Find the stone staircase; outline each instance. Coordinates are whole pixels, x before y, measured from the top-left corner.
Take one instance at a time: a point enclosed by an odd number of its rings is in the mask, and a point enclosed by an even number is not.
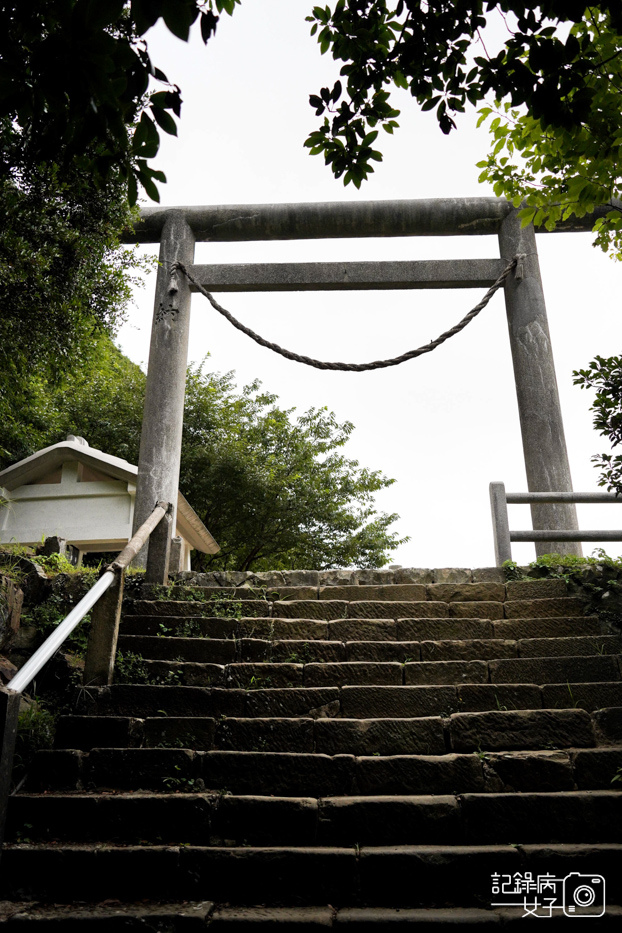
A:
[[[402,571],[386,584],[383,573],[276,575],[259,591],[238,577],[192,575],[162,597],[136,600],[121,624],[119,676],[149,681],[78,690],[75,714],[60,719],[54,750],[39,752],[26,787],[10,801],[7,843],[0,866],[1,921],[10,929],[36,929],[159,930],[377,930],[419,924],[420,932],[458,924],[464,929],[523,924],[523,893],[510,894],[520,879],[554,875],[557,895],[593,921],[590,930],[617,929],[622,917],[622,725],[621,637],[608,631],[558,579],[503,583],[500,570],[477,571]],[[546,930],[574,915],[556,906]],[[605,878],[607,913],[597,919],[602,893],[598,876]]]

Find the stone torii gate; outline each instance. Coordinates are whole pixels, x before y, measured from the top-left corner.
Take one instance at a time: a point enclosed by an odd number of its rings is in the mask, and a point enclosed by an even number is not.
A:
[[[147,518],[157,501],[177,502],[192,285],[173,265],[180,261],[201,286],[215,292],[451,288],[489,288],[513,257],[524,253],[523,277],[508,276],[504,289],[528,487],[530,492],[573,491],[533,226],[522,228],[517,212],[507,200],[494,198],[444,199],[192,207],[144,208],[134,234],[127,242],[160,243],[159,261],[138,469],[134,530]],[[242,241],[378,237],[484,235],[498,234],[499,257],[490,259],[363,262],[194,265],[195,241]],[[574,503],[531,505],[533,529],[574,530],[578,527]],[[147,575],[154,582],[166,581],[172,521],[160,525],[150,539]],[[581,553],[579,544],[562,542],[536,545],[537,552]],[[593,215],[579,219],[573,218],[556,228],[561,231],[584,231],[592,229]]]

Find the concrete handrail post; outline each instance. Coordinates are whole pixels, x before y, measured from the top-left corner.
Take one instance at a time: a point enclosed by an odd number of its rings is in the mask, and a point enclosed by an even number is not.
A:
[[[491,482],[489,487],[493,527],[496,566],[501,566],[506,561],[511,560],[511,545],[505,486],[500,482]]]
[[[173,267],[177,261],[189,266],[193,264],[195,236],[181,212],[170,211],[162,228],[156,290],[139,458],[133,530],[137,530],[150,513],[158,499],[173,503],[171,522],[167,524],[168,539],[175,530],[180,464],[189,332],[191,295],[188,280]],[[160,542],[161,533],[153,538],[154,548],[159,553],[155,564],[152,560],[150,570],[158,582],[165,582],[170,544]],[[134,561],[135,566],[147,566],[147,546]]]
[[[4,687],[0,687],[0,762],[4,764],[0,769],[0,850],[3,844],[9,795],[12,776],[12,765],[14,754],[20,704],[20,694]]]
[[[534,492],[573,491],[543,291],[540,274],[535,235],[533,226],[522,227],[515,209],[502,221],[499,233],[500,251],[502,258],[509,260],[520,254],[524,255],[522,275],[509,275],[504,286],[509,333],[515,379],[528,489]],[[573,503],[556,504],[532,504],[531,509],[534,529],[578,529],[576,509]],[[582,550],[579,544],[559,541],[548,545],[536,544],[536,554],[550,553],[552,548],[558,553],[582,556]]]

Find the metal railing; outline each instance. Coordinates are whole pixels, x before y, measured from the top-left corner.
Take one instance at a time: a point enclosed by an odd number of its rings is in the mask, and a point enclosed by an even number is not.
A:
[[[152,533],[164,519],[170,527],[172,505],[159,501],[150,515],[114,561],[108,566],[95,584],[22,667],[7,685],[0,688],[0,847],[3,840],[6,811],[10,788],[21,694],[58,650],[92,608],[93,618],[88,640],[83,681],[85,685],[104,685],[112,682],[124,583],[125,570],[148,541]],[[149,577],[149,562],[146,576]]]
[[[613,493],[537,492],[519,493],[506,493],[504,483],[494,482],[489,485],[493,528],[496,565],[501,566],[505,561],[512,560],[511,542],[538,542],[542,541],[561,542],[587,542],[622,541],[622,530],[548,530],[544,529],[530,530],[510,530],[507,508],[507,504],[599,503],[622,503],[622,498]]]

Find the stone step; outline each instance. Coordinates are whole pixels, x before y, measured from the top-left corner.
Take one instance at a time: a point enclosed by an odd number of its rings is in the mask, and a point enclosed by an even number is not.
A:
[[[199,751],[176,748],[102,748],[84,752],[77,750],[45,750],[37,753],[28,776],[27,790],[35,793],[51,791],[73,791],[88,788],[104,790],[144,790],[194,792],[201,790],[239,794],[271,794],[282,796],[372,795],[565,790],[610,790],[622,769],[622,746],[592,748],[510,751],[455,752],[438,755],[359,756],[344,754],[329,755],[316,753],[213,750]]]
[[[175,903],[144,902],[138,905],[105,902],[101,904],[45,904],[26,902],[0,902],[0,924],[8,931],[60,931],[64,925],[66,930],[79,932],[83,929],[92,930],[98,933],[126,933],[152,931],[164,933],[191,933],[213,929],[214,903],[200,900],[194,903],[185,900]]]
[[[543,685],[492,683],[433,686],[368,686],[273,688],[245,690],[232,688],[141,685],[135,684],[96,688],[79,688],[74,703],[76,711],[80,715],[129,716],[141,719],[160,716],[177,717],[195,716],[204,717],[318,718],[339,717],[350,719],[403,719],[449,715],[456,712],[482,712],[492,710],[582,709],[589,712],[622,706],[622,681],[581,683],[569,682]]]
[[[454,618],[468,618],[498,620],[516,618],[550,618],[582,615],[586,602],[578,597],[543,597],[506,600],[473,600],[463,599],[448,601],[437,599],[409,600],[391,600],[299,599],[276,601],[249,599],[236,601],[154,600],[136,600],[133,605],[133,614],[161,617],[196,618],[228,617],[232,618],[267,617],[286,619],[303,619],[325,621],[344,619],[380,619],[384,620]]]
[[[293,718],[203,717],[155,717],[143,719],[127,717],[65,716],[59,719],[54,746],[68,749],[164,747],[209,750],[215,748],[246,751],[287,751],[361,755],[442,754],[446,751],[461,751],[616,745],[622,743],[622,708],[600,710],[591,716],[580,709],[499,711],[453,714],[447,718],[437,717],[395,719]]]
[[[401,642],[335,641],[309,641],[299,640],[273,641],[265,639],[228,639],[164,637],[121,635],[117,646],[122,653],[129,652],[150,660],[168,660],[223,664],[259,661],[300,664],[330,662],[398,662],[456,660],[488,660],[502,658],[595,655],[613,655],[622,653],[622,637],[611,635],[525,638],[514,640],[500,638],[482,639],[460,639]]]
[[[488,661],[447,660],[400,662],[349,662],[296,664],[292,663],[244,662],[224,665],[180,661],[140,660],[141,675],[147,683],[241,688],[247,690],[262,688],[337,687],[349,685],[444,685],[474,683],[556,683],[577,680],[583,682],[613,682],[621,680],[618,656],[596,655],[579,655],[574,657],[539,657],[496,659]],[[116,682],[123,682],[123,669],[120,664],[115,671]],[[130,676],[137,676],[133,667]]]
[[[105,900],[136,901],[145,898],[158,899],[164,891],[171,900],[191,899],[241,905],[314,905],[320,902],[336,907],[349,906],[491,908],[491,877],[528,872],[563,878],[570,872],[606,878],[608,903],[618,904],[622,899],[622,844],[547,844],[467,846],[430,845],[323,847],[267,847],[135,846],[121,847],[92,845],[7,845],[3,855],[3,870],[0,879],[0,897],[58,903],[80,901],[95,903]]]
[[[11,798],[7,821],[7,841],[33,843],[53,839],[57,842],[127,844],[296,846],[369,845],[478,844],[562,842],[589,843],[618,842],[622,815],[622,792],[610,791],[575,791],[517,794],[503,793],[420,796],[286,797],[201,794],[19,795]]]

